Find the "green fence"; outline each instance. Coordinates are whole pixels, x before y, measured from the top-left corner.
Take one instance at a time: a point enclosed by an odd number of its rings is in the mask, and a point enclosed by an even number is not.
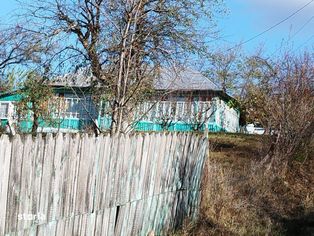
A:
[[[141,122],[137,122],[134,126],[134,129],[138,131],[177,131],[181,132],[198,131],[204,131],[207,124],[207,126],[209,131],[216,132],[224,131],[223,130],[223,128],[214,123],[202,124],[203,125],[197,124],[191,124],[180,122],[167,124],[163,124],[150,122],[144,121],[139,121]]]
[[[181,122],[171,122],[166,124],[160,123],[156,123],[148,121],[141,121],[137,122],[133,125],[133,129],[137,131],[146,131],[144,132],[154,131],[158,132],[165,131],[189,132],[192,131],[204,131],[207,124],[208,130],[212,132],[220,132],[225,130],[214,122],[210,122],[206,124],[192,124]],[[83,131],[87,129],[92,129],[94,124],[92,120],[84,119],[58,119],[49,123],[42,120],[39,121],[39,131],[44,132],[54,132],[59,130],[66,131]],[[19,131],[26,133],[31,132],[32,126],[32,120],[24,120],[19,122],[17,126]],[[111,119],[108,117],[100,117],[96,120],[101,130],[109,130],[111,125]],[[2,127],[6,126],[8,122],[3,118],[0,123]]]

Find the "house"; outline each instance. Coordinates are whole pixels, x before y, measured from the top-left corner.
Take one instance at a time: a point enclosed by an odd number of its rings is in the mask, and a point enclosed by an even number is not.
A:
[[[154,108],[149,110],[147,115],[137,123],[137,129],[142,130],[161,130],[165,128],[164,125],[168,130],[181,131],[204,130],[206,125],[210,131],[220,132],[218,131],[233,132],[239,132],[239,120],[240,114],[238,110],[227,105],[233,98],[223,92],[223,90],[210,80],[199,72],[188,68],[171,70],[164,69],[161,71],[160,76],[154,83],[154,89],[160,94],[168,94],[156,99],[157,103]],[[150,107],[153,101],[148,106],[144,103],[139,110],[144,111]],[[165,124],[165,117],[167,123]]]
[[[217,132],[221,131],[230,132],[239,132],[239,119],[240,115],[238,110],[228,105],[232,98],[223,92],[222,89],[200,73],[191,69],[177,70],[168,70],[164,69],[160,71],[160,76],[154,81],[153,86],[156,93],[163,96],[157,96],[149,101],[146,101],[137,106],[132,117],[131,129],[142,131],[160,131],[164,130],[173,131],[184,131],[203,130],[207,127],[211,131]],[[111,124],[110,109],[110,101],[106,102],[102,101],[97,104],[93,101],[90,91],[92,81],[92,77],[86,70],[82,70],[77,73],[71,74],[56,78],[50,83],[57,97],[61,99],[64,105],[55,115],[55,122],[49,124],[44,121],[40,122],[39,132],[66,132],[84,130],[96,124],[100,129],[104,130],[109,129]],[[2,127],[8,123],[9,111],[9,105],[14,105],[20,99],[19,95],[13,92],[0,95],[0,116]],[[17,122],[21,131],[29,131],[31,127],[32,121],[29,117],[28,119]]]

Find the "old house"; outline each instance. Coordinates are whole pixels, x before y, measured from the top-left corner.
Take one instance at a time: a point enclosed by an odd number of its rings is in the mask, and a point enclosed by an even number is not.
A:
[[[239,129],[239,111],[228,104],[233,99],[220,88],[207,78],[200,73],[190,69],[186,69],[178,71],[168,70],[163,69],[153,84],[153,88],[157,95],[152,99],[140,103],[132,113],[128,128],[141,131],[160,131],[164,130],[173,131],[184,131],[203,130],[207,127],[210,131],[217,132],[221,131],[228,132],[237,132]],[[91,77],[86,71],[82,70],[75,74],[69,74],[55,79],[50,82],[56,96],[62,103],[58,110],[53,112],[54,122],[50,123],[43,121],[40,122],[39,132],[77,132],[88,128],[95,124],[102,130],[109,129],[111,124],[110,107],[110,101],[95,101],[90,93]],[[31,119],[26,117],[22,119],[14,112],[15,103],[20,99],[20,95],[15,92],[10,93],[0,94],[0,118],[2,127],[7,125],[9,116],[12,116],[21,131],[29,131],[32,123]]]

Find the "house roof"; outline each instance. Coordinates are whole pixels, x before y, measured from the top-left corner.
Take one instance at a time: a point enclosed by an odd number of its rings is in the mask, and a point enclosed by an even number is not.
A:
[[[85,68],[83,68],[74,73],[64,74],[66,75],[56,77],[49,83],[51,86],[62,87],[71,87],[82,88],[86,88],[91,86],[94,79],[94,78],[92,75],[90,70]]]
[[[221,91],[222,89],[220,88],[213,82],[199,72],[189,68],[178,68],[166,69],[164,68],[160,70],[160,74],[156,78],[153,83],[154,89],[159,90],[166,90],[195,91],[200,90],[207,91],[205,90]],[[59,76],[54,79],[50,82],[50,85],[58,87],[69,87],[86,88],[91,86],[92,82],[96,80],[92,75],[89,69],[83,68],[74,73],[67,74],[63,76]]]
[[[206,90],[220,91],[223,90],[216,85],[216,84],[206,77],[199,72],[189,68],[182,69],[180,68],[176,68],[172,69],[161,69],[160,75],[155,81],[154,86],[156,90],[178,90],[185,91]]]

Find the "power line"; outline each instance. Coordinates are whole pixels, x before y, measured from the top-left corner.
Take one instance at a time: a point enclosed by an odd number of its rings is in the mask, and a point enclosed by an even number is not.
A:
[[[240,46],[241,46],[248,43],[249,42],[256,39],[257,38],[268,32],[285,22],[296,15],[312,3],[314,2],[314,0],[311,0],[311,1],[304,5],[300,8],[282,20],[258,34],[235,46],[229,49],[228,50],[228,51]]]
[[[290,41],[292,39],[304,29],[314,18],[314,15],[300,27],[298,31],[297,31],[291,36]]]
[[[289,36],[288,42],[290,41],[304,29],[314,18],[314,15],[308,19],[294,34],[290,37]],[[271,57],[275,55],[276,53],[282,49],[283,45],[282,43],[281,46],[274,51],[271,55]],[[311,37],[308,41],[307,40],[305,44],[313,37],[312,35]],[[297,50],[301,49],[300,48],[299,46]]]

